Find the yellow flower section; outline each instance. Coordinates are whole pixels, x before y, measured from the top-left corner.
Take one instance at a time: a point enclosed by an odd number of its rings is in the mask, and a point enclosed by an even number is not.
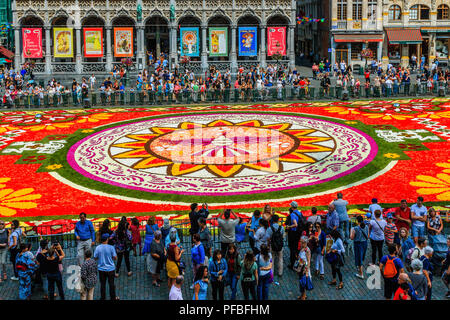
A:
[[[400,157],[401,156],[395,153],[387,153],[383,155],[385,156],[384,157],[388,158],[395,159]]]
[[[31,209],[37,207],[37,203],[31,201],[39,199],[43,196],[39,194],[33,194],[34,190],[33,188],[24,188],[16,191],[12,189],[4,189],[0,190],[0,216],[7,216],[7,217],[15,215],[17,213],[17,209]]]
[[[417,191],[418,194],[425,195],[435,195],[438,200],[446,201],[450,201],[450,175],[443,173],[439,173],[435,177],[424,175],[420,175],[416,177],[418,181],[413,181],[409,184],[416,187],[421,187]]]
[[[61,164],[52,164],[54,165],[50,165],[46,167],[46,169],[51,170],[55,170],[59,169],[63,167]]]

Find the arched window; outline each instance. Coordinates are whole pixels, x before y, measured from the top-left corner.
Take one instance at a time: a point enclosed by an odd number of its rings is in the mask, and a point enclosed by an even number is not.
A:
[[[440,20],[445,20],[449,19],[449,6],[444,4],[442,4],[438,6],[437,11],[437,19]]]
[[[420,5],[415,5],[410,8],[410,11],[409,16],[410,20],[429,20],[430,18],[430,10],[427,6],[419,4]]]
[[[401,9],[399,5],[391,5],[389,9],[388,16],[389,20],[401,20]]]

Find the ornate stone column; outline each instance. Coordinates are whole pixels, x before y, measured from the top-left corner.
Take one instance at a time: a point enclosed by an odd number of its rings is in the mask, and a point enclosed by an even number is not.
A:
[[[76,46],[76,60],[75,70],[77,74],[81,74],[82,72],[82,64],[81,45],[81,28],[80,26],[76,26],[75,28]]]
[[[230,56],[231,60],[231,73],[234,74],[237,72],[238,65],[237,62],[236,43],[236,34],[237,26],[236,24],[232,24],[231,27],[231,52]]]
[[[208,69],[208,65],[207,42],[207,25],[206,23],[202,23],[201,27],[202,37],[202,48],[201,57],[202,73],[205,73]]]
[[[137,36],[137,54],[136,52],[137,61],[138,71],[141,71],[145,64],[144,34],[144,27],[141,22],[139,22],[136,28]]]
[[[14,27],[14,34],[15,48],[14,65],[16,70],[18,70],[20,69],[21,61],[21,54],[20,33],[21,29],[19,26],[15,26],[17,27]]]
[[[112,55],[111,36],[112,25],[108,25],[106,27],[105,25],[106,35],[106,72],[111,72],[113,68],[112,65]]]
[[[261,38],[260,47],[260,53],[259,51],[260,57],[260,65],[262,68],[266,68],[267,64],[266,66],[266,24],[264,23],[265,24],[260,24],[260,40]]]
[[[45,27],[44,25],[45,33],[45,73],[47,74],[51,74],[52,72],[52,61],[51,42],[51,27],[50,25],[46,25]]]
[[[289,25],[289,46],[288,44],[289,50],[289,67],[292,71],[295,67],[295,29],[296,25]]]
[[[169,42],[170,54],[169,54],[171,66],[173,68],[172,64],[173,62],[176,66],[177,64],[178,53],[177,50],[177,31],[176,22],[174,21],[169,24]]]

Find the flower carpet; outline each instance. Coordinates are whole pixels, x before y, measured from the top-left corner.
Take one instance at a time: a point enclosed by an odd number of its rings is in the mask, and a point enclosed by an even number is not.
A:
[[[340,190],[357,213],[375,197],[386,207],[396,206],[402,198],[413,203],[420,194],[427,204],[444,210],[450,207],[450,98],[429,99],[268,104],[154,107],[107,109],[16,111],[0,112],[0,218],[32,221],[76,218],[82,211],[99,219],[103,217],[165,215],[175,218],[185,218],[190,202],[207,203],[213,212],[227,207],[243,214],[269,204],[278,211],[285,212],[291,201],[296,200],[301,207],[326,206]]]

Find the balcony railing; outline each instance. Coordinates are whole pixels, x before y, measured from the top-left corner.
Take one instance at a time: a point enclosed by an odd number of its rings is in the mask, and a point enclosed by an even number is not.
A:
[[[337,29],[347,29],[347,21],[338,21],[337,24]]]
[[[76,71],[76,64],[74,63],[68,62],[70,63],[53,63],[52,66],[52,72],[55,73],[75,73]]]

